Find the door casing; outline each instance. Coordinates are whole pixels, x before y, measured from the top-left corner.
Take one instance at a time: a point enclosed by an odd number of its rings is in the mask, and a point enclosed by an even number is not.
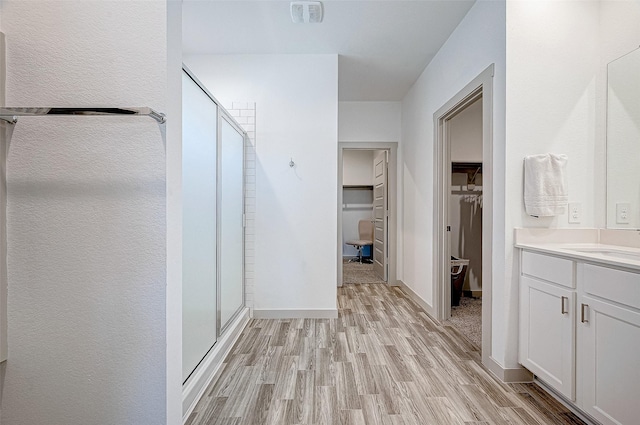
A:
[[[482,98],[483,146],[483,162],[482,265],[482,362],[486,365],[491,364],[492,316],[492,282],[493,186],[493,87],[494,64],[488,67],[434,113],[434,196],[433,251],[434,255],[433,284],[434,313],[437,319],[442,322],[450,316],[450,243],[447,228],[449,217],[449,199],[451,172],[450,144],[448,138],[448,121],[476,100]]]
[[[343,195],[342,191],[343,181],[343,150],[385,150],[389,152],[388,163],[388,203],[389,207],[388,232],[388,246],[389,252],[387,284],[393,286],[398,286],[396,267],[397,267],[397,193],[398,189],[397,168],[397,156],[398,142],[338,142],[338,165],[337,216],[337,243],[340,248],[342,245],[342,215]],[[337,286],[342,286],[343,282],[342,248],[337,250]]]

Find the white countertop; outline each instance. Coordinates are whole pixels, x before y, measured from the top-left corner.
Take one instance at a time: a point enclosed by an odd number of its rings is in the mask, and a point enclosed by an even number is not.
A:
[[[564,257],[569,259],[593,263],[608,266],[621,267],[640,271],[640,248],[615,245],[610,245],[598,243],[566,243],[522,242],[514,244],[516,248]]]

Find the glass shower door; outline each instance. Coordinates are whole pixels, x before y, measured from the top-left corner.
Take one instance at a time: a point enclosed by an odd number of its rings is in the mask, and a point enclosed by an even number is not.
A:
[[[244,135],[222,115],[220,122],[221,130],[220,159],[219,163],[220,171],[220,207],[219,211],[220,217],[220,292],[220,326],[222,331],[244,304],[243,277],[243,227],[244,201],[243,179]]]
[[[187,75],[183,73],[183,264],[183,382],[189,377],[216,342],[217,316],[216,282],[217,239],[216,235],[217,201],[216,181],[217,167],[217,120],[218,108],[209,96]]]

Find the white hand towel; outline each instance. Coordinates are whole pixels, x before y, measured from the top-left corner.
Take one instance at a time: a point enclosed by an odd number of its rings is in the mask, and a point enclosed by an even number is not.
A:
[[[550,153],[546,154],[527,156],[524,161],[525,174],[524,179],[524,201],[527,214],[534,216],[553,216],[563,214],[568,202],[568,189],[566,171],[566,165],[568,159],[566,155]]]

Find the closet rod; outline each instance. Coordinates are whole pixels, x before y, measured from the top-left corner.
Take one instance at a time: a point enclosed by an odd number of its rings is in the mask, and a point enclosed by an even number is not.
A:
[[[15,124],[18,116],[36,116],[59,115],[130,115],[149,116],[161,124],[166,122],[166,115],[156,111],[148,107],[128,107],[124,108],[110,107],[21,107],[0,107],[0,119]]]

